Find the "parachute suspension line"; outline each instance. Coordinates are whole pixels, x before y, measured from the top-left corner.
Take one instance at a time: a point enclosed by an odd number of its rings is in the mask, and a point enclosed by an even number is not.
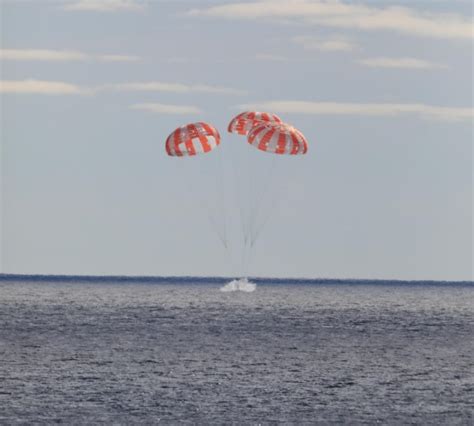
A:
[[[247,183],[246,181],[249,177],[249,172],[243,168],[244,174],[240,176],[238,174],[238,169],[236,164],[234,170],[234,175],[236,184],[236,188],[238,188],[238,197],[240,221],[240,224],[244,246],[247,242],[246,219],[245,204],[244,199],[245,201],[245,194],[247,194]]]
[[[223,230],[224,247],[228,250],[227,224],[227,205],[225,197],[225,180],[223,162],[221,150],[218,150],[217,154],[217,173],[213,174],[216,178],[216,185],[218,209],[220,214],[219,216],[222,218]]]
[[[216,232],[218,236],[219,239],[225,248],[227,249],[227,242],[224,235],[220,232],[218,231],[219,227],[218,225],[211,214],[209,212],[208,217],[208,219],[213,228]]]
[[[232,177],[232,170],[236,170],[236,165],[234,160],[234,156],[226,156],[225,153],[218,153],[218,164],[219,170],[217,174],[217,180],[216,184],[219,189],[220,210],[222,210],[223,226],[223,235],[224,239],[223,243],[225,248],[229,264],[233,272],[238,272],[238,263],[235,258],[235,253],[233,253],[235,249],[234,245],[231,240],[232,236],[227,233],[231,228],[231,223],[233,218],[232,213],[236,207],[232,205],[233,200],[230,194],[235,194],[237,186],[232,184],[232,179],[234,176],[236,181],[237,172]],[[242,207],[239,203],[239,210],[242,211]]]
[[[250,272],[251,267],[253,259],[255,258],[256,248],[256,244],[250,244],[250,241],[247,245],[246,256],[243,269],[244,271],[244,276],[247,277]]]
[[[258,235],[258,219],[261,212],[261,206],[264,199],[269,191],[270,186],[273,176],[275,167],[276,157],[277,156],[273,155],[268,171],[265,178],[263,180],[263,185],[259,197],[257,198],[255,207],[253,211],[250,232],[250,248],[254,245]]]
[[[262,221],[256,226],[254,239],[253,239],[251,244],[253,247],[258,238],[275,211],[277,210],[279,203],[280,205],[279,201],[281,201],[282,197],[277,195],[276,195],[271,202],[268,214],[264,217]]]
[[[245,162],[246,166],[246,173],[241,179],[244,183],[246,188],[245,193],[246,197],[246,210],[243,219],[243,236],[242,259],[242,270],[245,277],[248,274],[253,252],[254,229],[260,208],[260,204],[267,190],[272,172],[274,158],[272,158],[271,164],[267,168],[256,167],[260,164],[260,158],[253,158],[254,155],[260,156],[262,153],[252,149],[246,151],[247,158]]]
[[[253,221],[252,215],[258,202],[258,195],[260,186],[259,183],[258,174],[259,168],[255,165],[259,164],[254,157],[256,155],[262,155],[252,149],[248,149],[246,152],[246,172],[243,178],[246,189],[245,190],[245,197],[248,201],[246,203],[246,210],[244,216],[244,221],[243,225],[244,231],[244,243],[242,261],[242,270],[245,277],[248,273],[248,267],[251,256],[251,245]]]
[[[245,251],[247,243],[249,238],[248,233],[248,224],[249,220],[248,213],[248,206],[249,202],[246,200],[251,200],[251,173],[252,169],[249,164],[249,160],[247,151],[245,153],[244,161],[245,167],[242,168],[243,172],[238,180],[242,183],[242,200],[245,201],[242,205],[242,225],[243,235],[244,251],[242,261],[242,267],[245,257]]]
[[[249,269],[250,261],[252,257],[252,247],[249,242],[247,242],[245,252],[245,256],[243,260],[243,273],[244,277],[247,277],[249,272]]]
[[[246,228],[246,239],[244,243],[243,252],[242,268],[244,276],[249,275],[251,263],[256,249],[256,242],[264,226],[267,222],[269,217],[271,216],[271,212],[263,217],[263,220],[259,220],[261,215],[266,211],[265,203],[271,187],[272,179],[274,175],[276,158],[273,156],[270,163],[263,173],[261,180],[256,172],[254,177],[250,172],[248,176],[250,179],[248,193],[250,197],[250,203],[247,217]],[[259,170],[254,166],[255,172]],[[275,203],[270,203],[271,207]]]
[[[248,239],[247,234],[245,221],[244,200],[245,183],[245,179],[248,178],[248,173],[245,173],[244,176],[238,176],[238,172],[237,165],[234,159],[234,156],[232,156],[232,173],[234,181],[234,189],[237,196],[237,200],[239,215],[239,223],[241,234],[242,239],[241,250],[235,253],[237,265],[235,273],[239,276],[243,274],[245,253]]]
[[[207,218],[212,230],[216,233],[219,240],[223,245],[226,249],[227,244],[226,240],[213,214],[213,210],[209,200],[204,197],[198,197],[198,201],[197,205],[201,211]],[[188,192],[188,198],[194,198],[196,192],[196,188],[193,188],[192,182],[186,179],[186,185]],[[196,176],[194,176],[193,182],[197,182]]]
[[[235,155],[229,155],[222,158],[221,166],[225,169],[223,173],[218,174],[224,179],[224,173],[227,179],[224,184],[225,189],[223,194],[227,193],[226,204],[227,208],[226,217],[230,229],[231,224],[235,224],[240,227],[242,235],[244,235],[243,225],[244,221],[243,217],[244,215],[242,196],[243,192],[241,180],[238,175],[238,171],[237,167],[239,163]],[[229,242],[228,252],[229,258],[236,276],[240,276],[242,269],[243,243],[241,247],[237,242],[233,240],[236,236],[231,234],[228,238]],[[238,210],[238,217],[235,216]]]
[[[209,223],[212,225],[212,229],[215,231],[218,237],[225,249],[227,249],[227,241],[225,229],[222,224],[219,220],[220,215],[218,211],[217,214],[215,210],[209,201],[205,203]]]
[[[269,222],[274,213],[278,211],[284,198],[290,191],[288,170],[289,169],[285,168],[278,172],[284,173],[283,179],[284,185],[278,185],[279,191],[274,193],[274,195],[271,200],[270,209],[269,207],[268,213],[263,219],[257,226],[255,235],[254,242],[255,243],[268,222]],[[290,175],[293,177],[297,177],[301,175],[300,172],[301,168],[297,168],[297,172]]]

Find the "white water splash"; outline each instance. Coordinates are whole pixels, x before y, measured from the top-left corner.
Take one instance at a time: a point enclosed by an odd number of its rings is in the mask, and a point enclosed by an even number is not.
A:
[[[249,282],[247,278],[243,278],[239,279],[233,280],[222,287],[220,289],[221,291],[226,292],[242,291],[245,292],[253,292],[256,288],[256,284]]]

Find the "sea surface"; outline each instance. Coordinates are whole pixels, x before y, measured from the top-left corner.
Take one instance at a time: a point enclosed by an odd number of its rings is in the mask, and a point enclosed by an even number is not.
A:
[[[397,282],[265,280],[233,282],[223,279],[100,279],[10,278],[0,282],[0,424],[161,424],[246,425],[269,424],[391,424],[473,425],[474,391],[474,287],[472,283]]]

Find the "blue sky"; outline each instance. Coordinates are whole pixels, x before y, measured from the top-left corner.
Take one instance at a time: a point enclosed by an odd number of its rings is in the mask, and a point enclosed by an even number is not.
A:
[[[472,280],[472,247],[473,35],[472,2],[463,0],[415,1],[134,1],[130,0],[36,1],[1,0],[1,86],[2,272],[15,273],[120,274],[145,275],[231,275],[240,272],[240,209],[250,209],[262,192],[267,198],[257,207],[265,224],[250,257],[249,274],[266,276]],[[246,109],[274,112],[305,134],[310,147],[306,157],[274,159],[245,144],[244,138],[228,134],[225,128],[232,117]],[[165,139],[176,126],[205,120],[218,128],[223,139],[219,151],[192,161],[168,158],[164,150]],[[226,250],[214,230],[225,227],[230,243]]]

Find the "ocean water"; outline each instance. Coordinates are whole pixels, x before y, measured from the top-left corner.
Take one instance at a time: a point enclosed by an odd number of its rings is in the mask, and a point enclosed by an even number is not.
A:
[[[474,375],[474,286],[470,283],[429,283],[317,281],[313,282],[284,281],[230,282],[218,279],[100,280],[49,280],[0,280],[0,424],[245,424],[408,424],[473,425]]]

